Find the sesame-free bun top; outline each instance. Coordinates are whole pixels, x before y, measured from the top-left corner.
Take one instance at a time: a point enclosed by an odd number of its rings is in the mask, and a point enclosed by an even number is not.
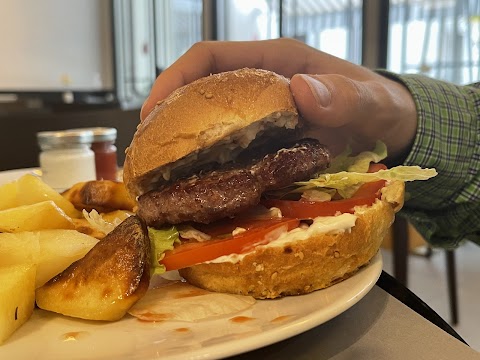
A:
[[[158,181],[160,169],[167,167],[191,154],[210,147],[222,140],[231,138],[235,133],[258,121],[274,121],[287,118],[286,125],[277,125],[295,127],[298,121],[298,115],[290,89],[288,79],[270,71],[244,68],[243,69],[211,75],[197,80],[176,90],[168,97],[159,103],[144,121],[140,124],[126,153],[124,168],[124,181],[131,195],[138,196],[150,190],[152,182]]]

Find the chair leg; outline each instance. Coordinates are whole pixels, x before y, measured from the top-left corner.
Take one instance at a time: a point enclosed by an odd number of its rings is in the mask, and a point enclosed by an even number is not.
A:
[[[409,244],[408,233],[408,223],[406,219],[400,216],[396,216],[396,218],[393,224],[393,247],[394,277],[402,284],[407,287],[408,273],[407,264],[408,266],[408,248]]]
[[[447,273],[447,281],[449,297],[450,307],[451,321],[452,325],[458,325],[458,312],[457,293],[456,274],[455,259],[455,255],[454,250],[445,250],[446,257]]]

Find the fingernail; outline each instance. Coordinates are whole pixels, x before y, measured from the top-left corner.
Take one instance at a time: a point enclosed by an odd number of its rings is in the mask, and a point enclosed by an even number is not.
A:
[[[311,76],[305,75],[301,75],[309,87],[316,100],[317,104],[322,107],[328,107],[331,102],[331,94],[329,90],[322,82],[315,78]]]

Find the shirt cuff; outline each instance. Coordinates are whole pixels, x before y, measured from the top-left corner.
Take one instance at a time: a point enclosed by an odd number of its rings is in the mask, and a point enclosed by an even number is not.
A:
[[[479,174],[480,162],[480,133],[478,127],[478,120],[480,116],[480,92],[476,88],[468,86],[460,86],[419,75],[399,75],[381,70],[378,73],[402,84],[409,90],[416,104],[418,125],[415,139],[411,150],[404,162],[405,165],[416,165],[428,168],[435,168],[438,173],[436,177],[427,181],[415,181],[406,185],[407,192],[405,206],[403,211],[426,239],[435,245],[454,248],[463,238],[478,237],[480,216],[479,212],[480,186]]]

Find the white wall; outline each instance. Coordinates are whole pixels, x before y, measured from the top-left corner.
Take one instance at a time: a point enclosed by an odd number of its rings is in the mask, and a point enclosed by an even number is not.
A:
[[[2,0],[0,6],[0,91],[62,91],[66,90],[79,91],[111,90],[113,86],[113,72],[111,28],[111,12],[109,0]]]

